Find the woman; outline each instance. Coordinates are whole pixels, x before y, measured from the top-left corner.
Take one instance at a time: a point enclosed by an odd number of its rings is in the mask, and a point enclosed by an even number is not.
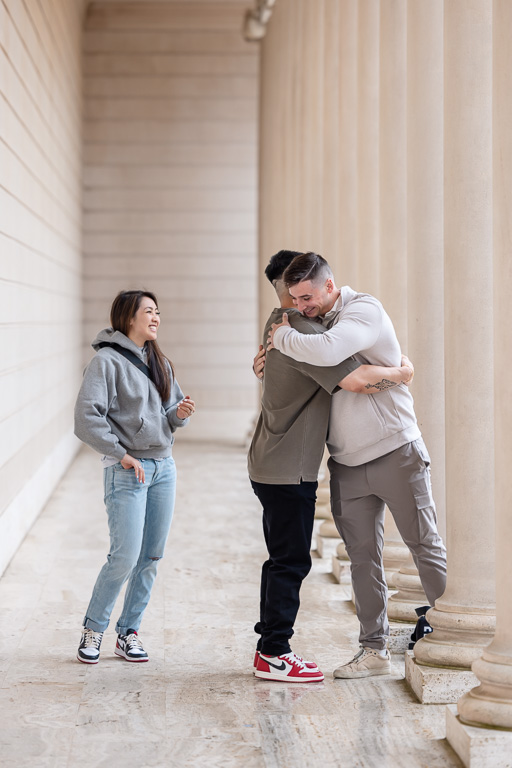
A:
[[[122,612],[116,626],[118,635],[115,653],[130,662],[148,662],[148,656],[138,636],[138,630],[149,599],[158,564],[163,555],[174,508],[176,474],[172,451],[175,429],[186,425],[195,408],[194,402],[183,394],[175,378],[172,364],[162,353],[156,341],[160,320],[156,297],[149,291],[122,291],[113,301],[110,318],[112,327],[101,331],[92,345],[97,352],[86,369],[75,408],[75,434],[84,442],[103,455],[105,500],[110,533],[110,551],[97,579],[85,617],[77,658],[83,663],[94,664],[99,660],[101,642],[116,600],[124,583],[129,579]]]

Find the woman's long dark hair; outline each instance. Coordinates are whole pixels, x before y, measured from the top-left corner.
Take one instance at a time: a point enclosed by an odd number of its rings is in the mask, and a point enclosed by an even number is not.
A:
[[[119,331],[128,337],[130,329],[130,322],[134,317],[140,306],[143,297],[150,298],[158,308],[157,298],[152,292],[139,290],[121,291],[113,301],[110,314],[111,325],[114,331]],[[174,379],[174,368],[172,362],[161,351],[156,341],[148,340],[145,344],[147,351],[147,363],[151,373],[151,377],[164,403],[169,399],[171,387],[171,374]],[[166,361],[170,364],[171,373],[170,374]]]

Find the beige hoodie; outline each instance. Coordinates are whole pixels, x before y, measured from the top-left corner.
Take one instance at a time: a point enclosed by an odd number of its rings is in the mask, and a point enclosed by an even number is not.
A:
[[[332,311],[337,319],[331,329],[320,335],[303,335],[291,328],[283,327],[274,334],[274,346],[284,354],[296,360],[319,366],[331,366],[353,355],[358,362],[388,366],[401,366],[401,351],[392,322],[379,301],[371,295],[357,293],[348,286],[343,286],[339,299]],[[362,396],[356,393],[341,391],[332,396],[327,445],[333,459],[342,464],[354,466],[368,462],[419,438],[421,434],[416,419],[412,397],[407,387],[402,384],[376,395]]]

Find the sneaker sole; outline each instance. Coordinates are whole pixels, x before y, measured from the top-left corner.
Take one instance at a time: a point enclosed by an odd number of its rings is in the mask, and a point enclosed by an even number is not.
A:
[[[362,671],[358,673],[349,674],[337,674],[335,671],[333,674],[334,679],[354,679],[365,678],[373,676],[382,676],[391,674],[391,669],[385,670],[368,670]]]
[[[319,676],[306,678],[300,678],[280,675],[276,673],[259,671],[257,669],[254,673],[255,677],[262,679],[273,681],[289,683],[299,683],[303,684],[315,682],[321,682],[325,679],[323,674]]]
[[[148,657],[144,658],[139,658],[137,659],[129,657],[122,651],[120,649],[116,648],[114,652],[115,654],[116,655],[131,663],[139,663],[148,662],[149,658]]]
[[[96,664],[99,662],[99,658],[94,660],[88,660],[81,658],[77,653],[77,661],[78,659],[81,663],[90,664]]]

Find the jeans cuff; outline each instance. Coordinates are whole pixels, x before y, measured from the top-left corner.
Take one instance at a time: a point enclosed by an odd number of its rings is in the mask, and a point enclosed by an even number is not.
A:
[[[93,630],[95,632],[105,632],[109,624],[99,624],[86,616],[83,621],[83,627]]]

